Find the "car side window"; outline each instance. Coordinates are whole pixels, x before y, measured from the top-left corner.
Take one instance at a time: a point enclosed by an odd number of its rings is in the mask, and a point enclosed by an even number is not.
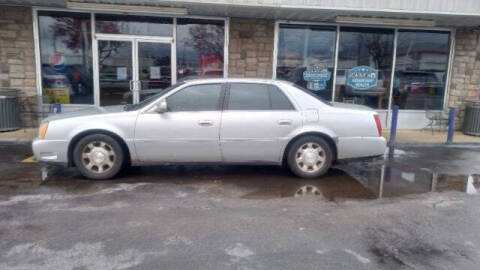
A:
[[[271,85],[270,84],[269,90],[272,108],[274,110],[294,110],[293,106],[289,100],[282,91],[275,86]]]
[[[230,86],[227,109],[230,110],[294,110],[294,108],[286,96],[277,88],[273,86],[265,84],[245,83],[232,83]]]
[[[221,93],[222,88],[221,84],[205,84],[203,85],[195,85],[186,87],[173,94],[166,99],[167,101],[168,110],[172,112],[187,111],[213,111],[218,110],[218,104]]]

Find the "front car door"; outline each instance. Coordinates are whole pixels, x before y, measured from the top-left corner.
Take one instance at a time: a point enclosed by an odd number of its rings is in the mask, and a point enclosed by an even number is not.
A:
[[[151,111],[140,113],[137,119],[135,131],[135,140],[136,152],[141,162],[148,163],[179,162],[221,162],[221,157],[219,143],[219,135],[221,115],[221,103],[223,102],[224,90],[221,83],[207,84],[188,85],[179,90],[167,95],[166,99],[168,111],[161,113]]]
[[[226,97],[225,106],[222,116],[222,123],[220,133],[220,140],[223,157],[225,162],[247,162],[278,163],[281,159],[281,151],[288,141],[293,131],[302,125],[301,115],[295,108],[286,95],[276,85],[255,83],[231,83],[228,88]]]

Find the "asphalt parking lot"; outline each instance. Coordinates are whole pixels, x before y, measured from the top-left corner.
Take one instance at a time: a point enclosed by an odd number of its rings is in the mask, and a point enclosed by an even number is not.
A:
[[[162,166],[128,169],[118,179],[98,182],[83,179],[74,169],[49,169],[47,181],[41,181],[42,164],[19,162],[30,155],[28,145],[1,145],[0,172],[0,269],[476,269],[480,259],[478,248],[480,239],[477,229],[480,224],[479,196],[465,193],[463,182],[438,180],[439,192],[428,192],[431,184],[429,177],[416,175],[414,188],[410,189],[392,179],[403,178],[405,183],[411,181],[413,175],[393,169],[384,183],[384,198],[378,199],[378,182],[368,180],[379,174],[377,170],[363,174],[364,178],[352,177],[343,170],[335,169],[320,179],[307,181],[296,178],[283,168],[264,166]],[[391,192],[402,189],[404,193]]]

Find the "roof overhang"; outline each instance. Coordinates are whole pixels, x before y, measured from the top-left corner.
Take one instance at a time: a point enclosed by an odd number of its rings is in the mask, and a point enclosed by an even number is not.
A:
[[[413,8],[406,5],[412,1],[385,0],[379,1],[353,1],[339,0],[335,1],[317,0],[304,1],[300,0],[178,0],[51,0],[0,0],[0,4],[52,7],[68,7],[68,2],[75,3],[96,5],[100,4],[116,6],[123,5],[164,8],[176,8],[185,9],[188,15],[227,17],[272,19],[296,21],[329,22],[334,23],[339,18],[356,18],[357,23],[362,23],[362,17],[365,24],[385,24],[385,20],[404,22],[408,22],[420,27],[424,21],[424,26],[453,27],[480,27],[480,1],[472,0],[457,1],[445,0],[417,0]]]

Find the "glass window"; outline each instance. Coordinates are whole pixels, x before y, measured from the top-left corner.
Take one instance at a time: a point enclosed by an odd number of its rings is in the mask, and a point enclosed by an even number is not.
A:
[[[40,54],[42,81],[42,94],[46,103],[81,104],[93,104],[93,85],[92,56],[90,14],[47,11],[38,11]]]
[[[393,57],[394,29],[389,29],[346,27],[342,27],[340,30],[337,74],[335,90],[335,100],[340,102],[360,104],[368,106],[375,109],[384,109],[388,108],[388,103]]]
[[[398,30],[394,85],[392,96],[393,99],[392,104],[397,105],[402,109],[436,109],[441,110],[443,107],[443,100],[445,92],[445,85],[450,47],[450,36],[448,32]]]
[[[174,94],[167,98],[167,104],[169,111],[215,111],[218,107],[221,90],[221,84],[206,84],[204,85],[198,85],[187,87]]]
[[[97,33],[120,34],[155,36],[173,36],[173,18],[168,18],[144,16],[105,14],[96,14],[95,29]]]
[[[293,106],[288,99],[276,86],[270,85],[269,88],[269,96],[272,110],[294,110]]]
[[[230,86],[228,106],[228,110],[293,110],[294,108],[286,96],[276,87],[264,84],[242,83],[235,83]]]
[[[158,92],[158,89],[162,89],[171,86],[171,44],[151,42],[138,42],[138,54],[139,78],[141,83],[140,100],[142,100]]]
[[[335,52],[336,32],[336,27],[326,26],[309,26],[303,25],[281,24],[279,31],[277,66],[276,68],[277,78],[287,80],[312,91],[326,100],[331,100],[332,94],[332,87]]]
[[[224,21],[205,20],[193,19],[177,19],[177,79],[184,79],[202,77],[223,77],[224,45]]]

